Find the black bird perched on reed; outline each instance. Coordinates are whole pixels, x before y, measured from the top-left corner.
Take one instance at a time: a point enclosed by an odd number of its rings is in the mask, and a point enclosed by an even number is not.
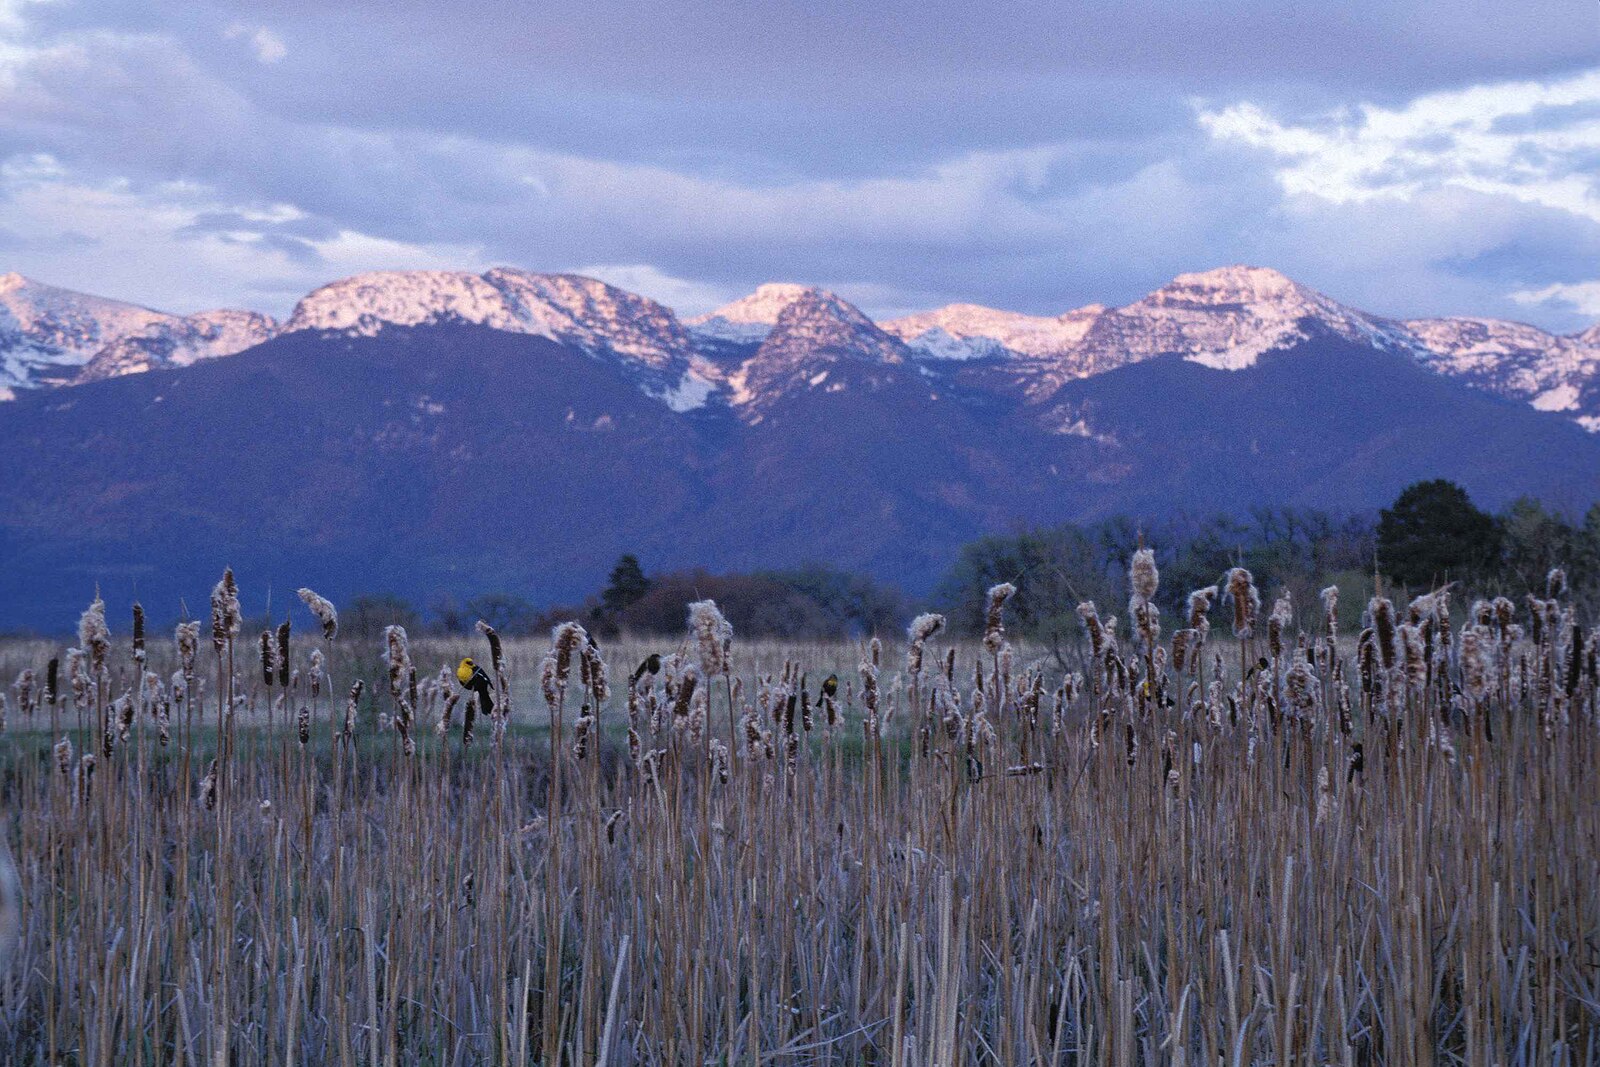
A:
[[[820,689],[821,695],[831,700],[836,697],[839,682],[836,674],[830,674],[822,683]]]
[[[456,676],[461,685],[475,695],[485,715],[493,714],[495,703],[493,696],[493,686],[488,675],[470,657],[462,659],[456,670]]]
[[[646,674],[653,676],[659,672],[661,665],[661,656],[657,653],[650,653],[638,666],[630,678],[630,686],[636,685],[640,678]]]

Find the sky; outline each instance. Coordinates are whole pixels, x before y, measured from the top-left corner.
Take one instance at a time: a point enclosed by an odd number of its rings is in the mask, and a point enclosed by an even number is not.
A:
[[[776,279],[826,285],[881,317],[962,300],[1036,313],[1133,300],[1179,273],[1240,262],[1275,267],[1345,303],[1391,317],[1481,313],[1572,331],[1600,320],[1600,1],[1360,0],[1337,5],[1238,0],[1177,4],[1152,0],[882,1],[356,0],[320,5],[298,0],[0,0],[0,271],[174,311],[238,305],[282,315],[310,288],[365,269],[513,267],[592,274],[694,315]]]

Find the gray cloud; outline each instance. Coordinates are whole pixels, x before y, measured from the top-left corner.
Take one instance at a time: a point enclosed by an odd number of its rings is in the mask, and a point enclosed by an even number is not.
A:
[[[1422,128],[1358,177],[1371,202],[1335,203],[1286,188],[1279,153],[1221,138],[1197,125],[1193,99],[1266,107],[1284,129],[1339,130],[1338,109],[1365,102],[1403,108],[1418,95],[1507,78],[1557,79],[1592,58],[1595,14],[1565,5],[1372,3],[1333,9],[1232,0],[1212,5],[1023,2],[986,10],[950,3],[607,3],[337,4],[101,0],[23,6],[23,29],[1,53],[0,226],[18,235],[6,251],[14,265],[71,285],[132,285],[124,294],[177,308],[219,302],[259,303],[280,314],[297,294],[341,272],[375,266],[597,266],[662,298],[695,303],[779,276],[831,284],[883,311],[968,298],[1037,312],[1135,297],[1180,271],[1236,261],[1271,262],[1348,301],[1398,315],[1450,310],[1531,314],[1554,326],[1580,323],[1569,307],[1516,305],[1510,291],[1589,280],[1596,225],[1553,208],[1451,189],[1457,134]],[[1517,164],[1546,178],[1583,173],[1597,146],[1546,141],[1522,147]],[[1593,117],[1583,104],[1543,106],[1493,119],[1498,134],[1568,129]],[[183,263],[157,275],[142,266],[136,240],[169,247]],[[92,263],[58,240],[70,228],[103,242]]]

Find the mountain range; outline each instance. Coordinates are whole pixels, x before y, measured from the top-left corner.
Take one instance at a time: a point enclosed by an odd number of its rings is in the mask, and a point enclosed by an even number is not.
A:
[[[228,562],[263,588],[313,584],[334,596],[384,589],[414,598],[505,589],[545,601],[592,591],[618,553],[634,551],[652,568],[701,564],[720,569],[826,562],[925,590],[964,542],[985,532],[1120,513],[1235,512],[1260,504],[1300,504],[1338,512],[1374,509],[1417,477],[1453,477],[1486,506],[1526,493],[1574,510],[1600,498],[1600,326],[1569,337],[1490,318],[1391,320],[1357,311],[1265,267],[1231,267],[1184,275],[1132,304],[1037,316],[961,304],[877,323],[837,295],[816,287],[774,283],[709,314],[682,321],[662,304],[586,277],[515,270],[378,272],[340,280],[306,295],[283,323],[247,310],[177,316],[0,276],[0,434],[8,456],[0,513],[0,626],[61,621],[94,587],[155,603],[193,602]]]

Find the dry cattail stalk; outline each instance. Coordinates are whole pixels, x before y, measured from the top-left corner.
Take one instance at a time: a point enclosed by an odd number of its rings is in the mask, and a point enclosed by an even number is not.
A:
[[[308,745],[310,738],[310,711],[308,705],[301,703],[297,715],[297,725],[298,739],[301,746]]]
[[[203,778],[200,785],[200,800],[206,810],[214,810],[217,802],[217,760],[212,758],[208,772]]]
[[[87,609],[81,614],[78,631],[80,647],[88,654],[94,675],[99,675],[104,667],[110,644],[110,635],[105,618],[105,607],[103,601],[97,596]]]
[[[1006,604],[1016,591],[1016,587],[1007,581],[991,587],[987,592],[987,600],[985,630],[983,641],[985,649],[992,654],[997,654],[1004,640],[1003,610]]]
[[[324,639],[330,641],[336,637],[338,629],[338,617],[336,609],[332,603],[308,588],[300,588],[297,594],[321,625]]]
[[[145,614],[141,604],[136,601],[132,608],[132,634],[133,656],[136,665],[142,667],[146,660],[145,627]]]
[[[358,708],[364,687],[364,682],[358,679],[352,685],[348,695],[342,732],[342,738],[346,743],[352,740],[355,732]]]
[[[92,792],[93,777],[97,766],[97,760],[94,754],[86,753],[81,756],[78,766],[78,795],[80,800],[87,802]]]
[[[927,641],[942,629],[946,621],[945,616],[935,613],[926,613],[917,616],[908,627],[907,674],[915,680],[921,673],[923,665],[924,647]]]
[[[70,774],[73,766],[73,746],[69,738],[63,736],[53,745],[53,751],[59,773],[63,776]]]
[[[575,759],[581,761],[586,758],[588,750],[590,734],[594,725],[594,718],[585,706],[582,712],[574,724],[573,741],[573,752]]]

